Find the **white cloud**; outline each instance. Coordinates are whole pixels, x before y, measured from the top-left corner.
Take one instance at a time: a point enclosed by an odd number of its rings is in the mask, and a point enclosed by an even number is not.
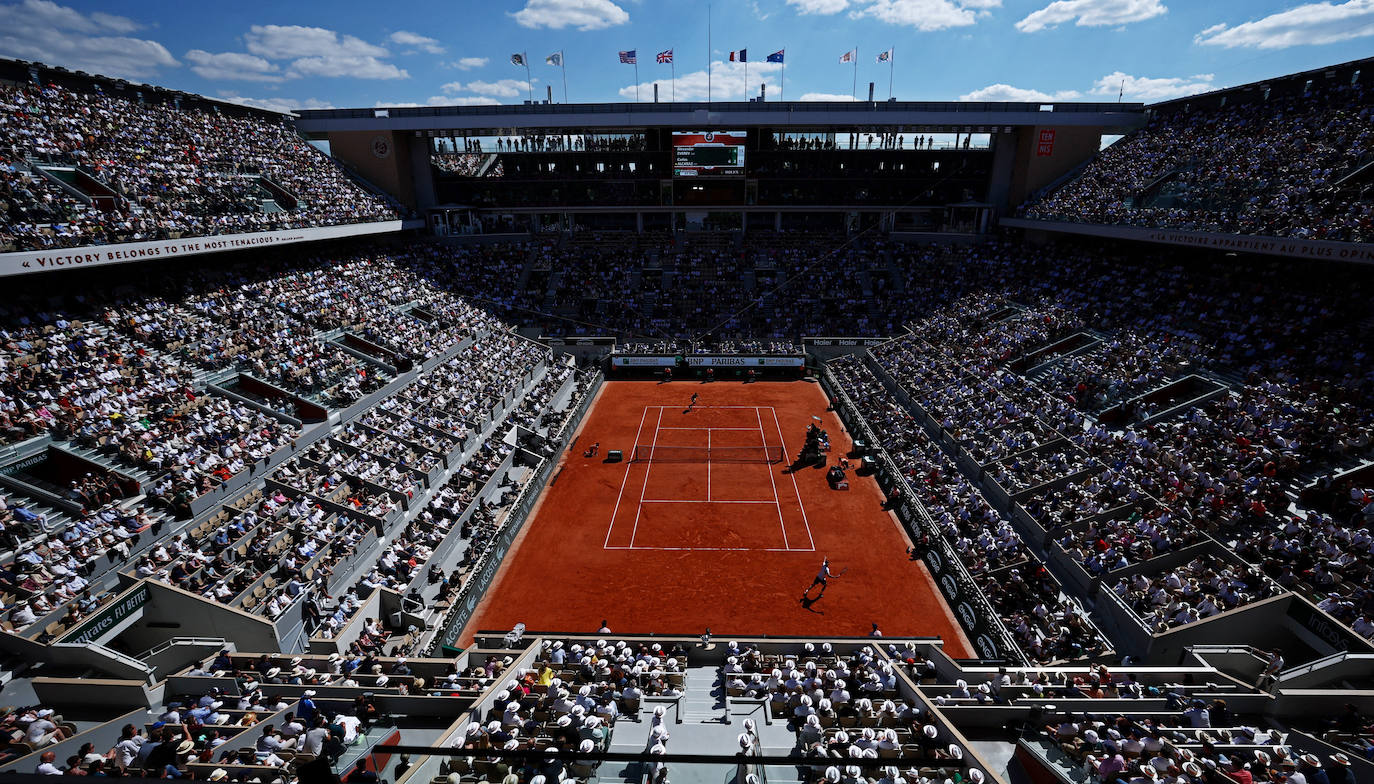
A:
[[[1191,95],[1216,89],[1213,74],[1201,74],[1184,77],[1137,77],[1117,71],[1097,79],[1087,94],[1115,98],[1124,86],[1124,99],[1151,102]],[[1083,93],[1076,90],[1061,90],[1053,92],[1017,87],[1003,83],[997,83],[959,96],[959,101],[976,102],[1053,102],[1083,99]]]
[[[408,71],[381,60],[391,55],[386,48],[325,28],[300,26],[254,25],[244,39],[248,52],[272,60],[292,60],[284,76],[289,79],[314,76],[388,80],[409,78]]]
[[[485,96],[512,98],[528,94],[527,84],[524,80],[508,79],[502,79],[493,82],[487,81],[476,81],[470,82],[465,85],[455,82],[443,85],[440,89],[445,92],[455,92],[463,90]]]
[[[279,82],[283,80],[278,66],[265,59],[251,54],[230,52],[216,54],[197,49],[191,49],[183,57],[192,64],[191,69],[198,75],[207,79]]]
[[[400,46],[408,48],[406,53],[412,53],[416,51],[422,51],[432,54],[443,54],[445,50],[436,39],[427,37],[408,31],[396,31],[389,36],[388,40]]]
[[[849,102],[855,100],[853,96],[848,94],[839,94],[811,92],[803,94],[799,100],[804,101],[845,102]]]
[[[1085,27],[1121,25],[1150,19],[1167,13],[1167,9],[1160,0],[1056,0],[1045,7],[1031,13],[1015,24],[1016,29],[1025,33],[1035,32],[1074,20],[1076,25]]]
[[[1003,83],[997,83],[959,96],[958,101],[975,102],[1048,102],[1072,100],[1082,97],[1079,92],[1072,90],[1062,90],[1053,94],[1033,89],[1020,88]]]
[[[1090,92],[1096,95],[1116,96],[1121,91],[1124,83],[1124,99],[1153,102],[1206,92],[1218,88],[1213,82],[1214,74],[1200,74],[1187,77],[1157,78],[1135,77],[1118,71],[1098,79]]]
[[[495,105],[501,103],[493,98],[482,96],[459,96],[441,95],[439,96],[433,96],[428,99],[428,105],[437,106],[451,106]]]
[[[0,5],[0,56],[35,60],[117,77],[146,78],[156,74],[160,68],[178,66],[178,62],[164,46],[156,41],[127,37],[128,33],[141,29],[142,25],[129,18],[98,12],[87,15],[49,0],[24,0],[11,5]]]
[[[373,79],[384,80],[409,78],[409,73],[404,69],[370,56],[350,56],[337,55],[333,56],[308,57],[293,60],[287,73],[288,77],[296,78],[312,76],[331,77],[348,77],[360,79]]]
[[[871,17],[888,24],[912,27],[920,31],[935,31],[949,28],[973,25],[978,16],[990,13],[987,9],[1001,6],[1001,0],[873,0],[866,8],[850,11],[851,18]]]
[[[581,31],[597,30],[629,22],[629,14],[610,0],[527,0],[525,7],[512,15],[521,26],[532,28],[546,27],[556,29],[575,27]]]
[[[457,68],[461,70],[470,70],[486,66],[490,59],[486,57],[464,57],[454,62],[446,64],[450,67]]]
[[[761,62],[748,64],[748,88],[744,81],[745,71],[743,63],[723,61],[712,61],[709,96],[714,100],[743,100],[745,96],[752,97],[757,96],[760,84],[768,83],[768,93],[776,99],[778,83],[775,75],[783,68],[782,64]],[[708,78],[705,69],[678,75],[676,81],[676,99],[680,101],[693,100],[705,100],[708,96]],[[654,81],[658,82],[661,101],[673,100],[674,84],[667,78],[642,82],[639,87],[640,101],[651,101]],[[619,96],[633,101],[637,95],[634,83],[619,89]]]
[[[1374,35],[1374,0],[1350,0],[1344,3],[1319,2],[1302,5],[1255,20],[1230,27],[1223,23],[1202,30],[1194,39],[1195,43],[1229,48],[1246,47],[1265,49],[1279,49],[1302,45],[1320,45]]]
[[[328,102],[316,99],[307,99],[301,100],[277,97],[263,98],[244,97],[233,94],[221,93],[219,100],[257,108],[286,113],[293,112],[298,109],[328,109],[337,108]]]
[[[387,57],[390,53],[385,48],[368,43],[350,35],[341,35],[335,31],[318,27],[267,25],[253,25],[245,37],[246,47],[251,53],[272,59],[292,59],[306,57],[354,56],[359,57]]]
[[[801,14],[834,14],[845,10],[849,5],[848,0],[787,0],[788,5],[796,7]]]

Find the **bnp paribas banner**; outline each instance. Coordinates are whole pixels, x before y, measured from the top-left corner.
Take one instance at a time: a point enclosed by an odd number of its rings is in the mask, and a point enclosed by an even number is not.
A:
[[[178,239],[33,251],[19,251],[0,254],[0,276],[6,276],[171,258],[258,247],[264,247],[345,237],[395,232],[403,229],[403,220],[225,235],[190,237]]]
[[[1374,263],[1374,243],[1358,243],[1179,230],[1117,225],[1083,224],[1045,220],[1003,218],[998,222],[1004,227],[1081,234],[1119,239],[1162,243],[1241,253],[1253,253],[1319,260],[1329,260]]]

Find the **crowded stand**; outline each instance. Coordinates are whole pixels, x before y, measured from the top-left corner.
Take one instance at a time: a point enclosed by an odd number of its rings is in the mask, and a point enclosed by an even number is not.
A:
[[[1312,84],[1302,95],[1266,96],[1205,107],[1175,106],[1155,113],[1145,127],[1105,149],[1077,177],[1023,209],[1027,218],[1356,242],[1374,239],[1374,205],[1359,187],[1342,187],[1341,179],[1367,163],[1374,134],[1374,104],[1366,84],[1334,82]]]
[[[1329,461],[1349,467],[1368,455],[1367,445],[1350,438],[1369,414],[1348,387],[1369,381],[1346,373],[1335,406],[1294,385],[1293,355],[1254,357],[1251,361],[1285,360],[1284,366],[1229,368],[1215,355],[1206,362],[1227,392],[1183,407],[1178,414],[1142,425],[1157,410],[1120,405],[1131,396],[1201,370],[1197,347],[1216,338],[1148,327],[1153,314],[1142,313],[1137,324],[1120,321],[1125,311],[1113,301],[1154,285],[1178,286],[1184,282],[1167,270],[1147,284],[1110,290],[1072,265],[1052,273],[1064,281],[1090,281],[1091,300],[1077,286],[1059,285],[1056,303],[1024,311],[999,298],[974,297],[958,304],[958,315],[936,316],[914,326],[914,334],[874,351],[876,358],[936,426],[1009,498],[1008,512],[1026,513],[1091,574],[1104,574],[1212,539],[1263,568],[1263,574],[1230,562],[1194,562],[1119,589],[1151,628],[1167,628],[1274,595],[1280,584],[1338,608],[1346,620],[1367,629],[1367,589],[1340,576],[1366,574],[1369,548],[1361,514],[1346,528],[1296,503],[1298,476],[1314,476]],[[1094,336],[1104,348],[1057,359],[1030,352],[1043,365],[1034,378],[1016,373],[1020,355],[1085,326],[1072,310],[1080,302],[1112,317],[1087,326],[1128,328],[1126,342]],[[904,471],[921,426],[894,402],[865,411]],[[1288,543],[1309,516],[1327,529],[1310,540],[1331,556],[1329,561],[1305,557],[1301,575],[1287,567],[1301,549]],[[856,400],[871,400],[879,385],[857,377],[848,359],[831,367]],[[1229,329],[1229,304],[1194,294],[1201,307],[1221,306],[1210,316]],[[1139,378],[1145,357],[1165,357],[1147,380]],[[1045,269],[1032,266],[1021,272],[1006,268],[1014,286],[1020,274],[1029,282]],[[1310,316],[1297,319],[1322,338]],[[1301,301],[1314,294],[1299,288],[1292,296]],[[1265,380],[1265,373],[1276,373],[1288,383]]]
[[[994,605],[1004,625],[1030,660],[1041,663],[1096,654],[1106,648],[1106,641],[1090,621],[1082,605],[1066,595],[1060,585],[1025,544],[1010,522],[987,501],[982,492],[962,475],[953,461],[939,449],[867,366],[848,357],[829,365],[840,387],[854,400],[866,422],[883,438],[882,445],[908,479],[941,536],[952,545],[970,576]]]
[[[845,334],[886,337],[901,331],[904,316],[948,295],[947,289],[905,285],[905,271],[924,262],[954,265],[954,259],[928,249],[893,246],[879,239],[845,244],[824,235],[773,233],[745,237],[742,246],[723,234],[676,240],[669,235],[584,231],[555,242],[482,246],[448,251],[456,263],[446,264],[435,276],[472,301],[488,303],[501,315],[553,335],[620,335],[626,352],[674,347],[691,353],[733,350],[793,353],[800,336],[829,333],[836,313],[845,313]],[[502,274],[501,261],[530,270],[522,287],[515,276]],[[629,285],[634,297],[623,296]]]
[[[7,210],[1,230],[18,249],[64,247],[367,222],[398,218],[394,207],[355,184],[337,163],[318,150],[283,122],[241,112],[223,113],[217,108],[180,108],[168,103],[146,103],[106,94],[97,87],[82,91],[51,84],[0,85],[0,150],[12,170],[5,176]],[[19,177],[12,162],[28,160],[40,165],[79,167],[118,196],[110,210],[96,211],[52,186],[33,187],[39,176]]]

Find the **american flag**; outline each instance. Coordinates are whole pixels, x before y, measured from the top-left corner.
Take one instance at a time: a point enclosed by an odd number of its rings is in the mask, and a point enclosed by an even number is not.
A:
[[[619,52],[619,59],[621,64],[637,64],[636,54],[636,50],[623,50]]]
[[[670,49],[665,51],[658,53],[656,57],[658,63],[662,64],[667,63],[673,63],[673,50]]]

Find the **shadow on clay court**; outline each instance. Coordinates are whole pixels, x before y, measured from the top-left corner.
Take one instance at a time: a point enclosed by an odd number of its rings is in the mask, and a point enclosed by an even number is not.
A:
[[[806,468],[821,469],[826,468],[828,464],[826,455],[823,453],[816,458],[812,459],[807,459],[800,457],[785,469],[782,474],[791,474],[796,473]]]
[[[825,615],[824,611],[816,609],[813,606],[822,599],[824,595],[823,593],[811,598],[809,595],[805,595],[800,599],[800,603],[803,609],[809,612],[820,615]]]

